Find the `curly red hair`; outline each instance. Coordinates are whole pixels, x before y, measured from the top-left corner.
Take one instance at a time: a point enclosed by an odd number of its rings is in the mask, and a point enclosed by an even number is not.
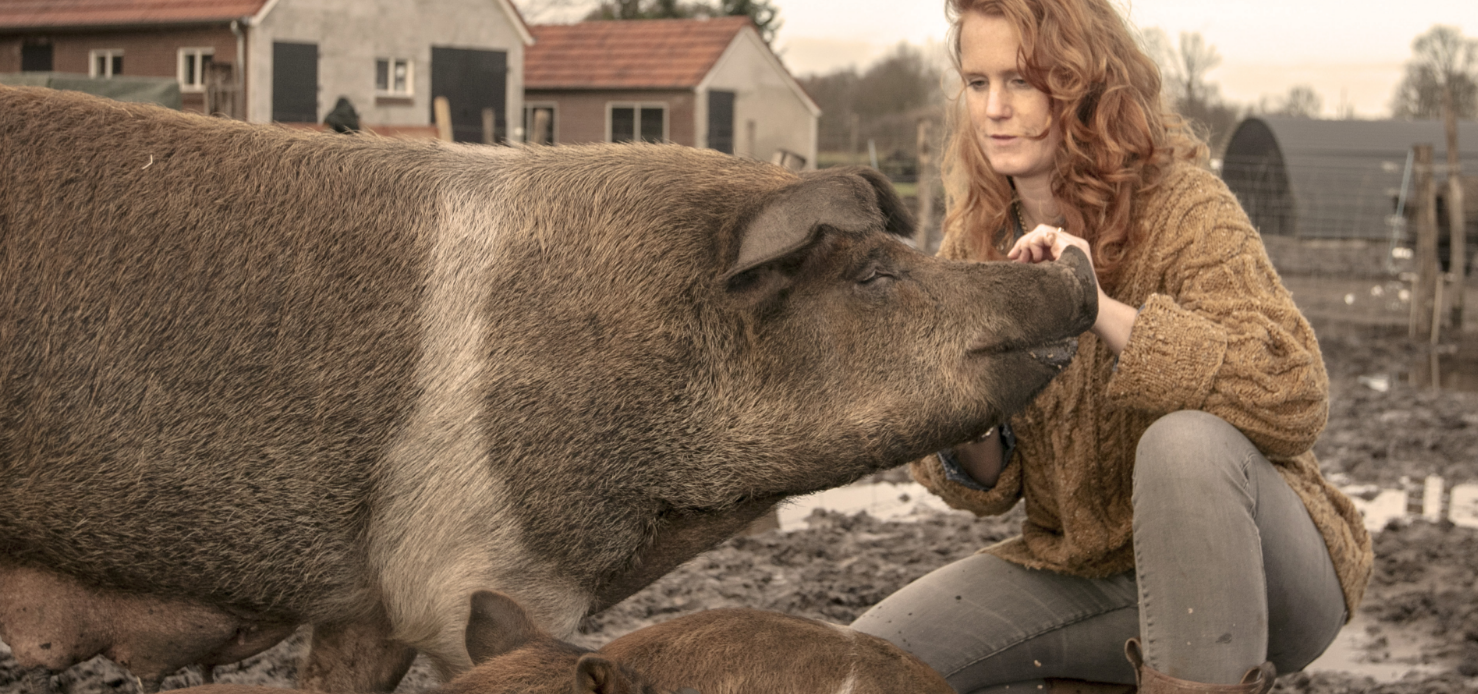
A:
[[[1062,131],[1062,144],[1055,156],[1052,188],[1066,219],[1066,229],[1090,242],[1101,283],[1110,288],[1127,249],[1136,243],[1130,222],[1135,193],[1157,186],[1166,167],[1176,160],[1205,161],[1208,149],[1190,132],[1184,120],[1163,106],[1159,69],[1138,47],[1127,25],[1107,0],[947,0],[947,13],[951,21],[950,43],[956,68],[960,67],[960,25],[969,12],[1003,17],[1014,27],[1020,42],[1019,62],[1024,79],[1049,97],[1051,124]],[[944,227],[971,259],[1002,259],[1002,236],[1008,234],[1014,190],[1008,177],[994,171],[980,148],[968,115],[963,113],[963,99],[957,98],[950,139],[945,151],[944,173],[950,204]]]

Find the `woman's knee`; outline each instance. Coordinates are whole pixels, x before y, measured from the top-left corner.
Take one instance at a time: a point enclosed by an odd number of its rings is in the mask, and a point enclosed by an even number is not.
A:
[[[1136,493],[1148,487],[1170,484],[1193,492],[1204,485],[1223,485],[1228,482],[1245,481],[1247,461],[1256,450],[1241,432],[1221,418],[1203,411],[1183,410],[1165,415],[1152,424],[1145,432],[1138,443],[1134,476]]]

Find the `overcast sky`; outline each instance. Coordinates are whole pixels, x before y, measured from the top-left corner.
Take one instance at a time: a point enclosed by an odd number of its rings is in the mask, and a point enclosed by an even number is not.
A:
[[[1222,55],[1222,64],[1208,75],[1226,99],[1253,104],[1262,96],[1284,95],[1292,85],[1308,84],[1321,95],[1326,115],[1334,115],[1342,102],[1350,105],[1362,117],[1387,117],[1390,99],[1411,51],[1412,40],[1438,22],[1458,27],[1468,38],[1478,38],[1478,0],[1407,0],[1379,3],[1367,0],[1114,0],[1140,30],[1159,26],[1173,41],[1182,32],[1198,32]],[[776,46],[794,74],[824,72],[854,64],[863,68],[902,40],[918,45],[942,46],[945,28],[943,0],[775,0],[784,22]]]
[[[1371,0],[1113,0],[1141,30],[1159,26],[1173,41],[1181,31],[1198,32],[1223,56],[1222,64],[1208,75],[1226,99],[1250,105],[1261,97],[1285,95],[1291,85],[1308,84],[1322,97],[1325,114],[1333,116],[1344,102],[1361,117],[1388,117],[1390,99],[1411,51],[1412,40],[1438,22],[1458,27],[1468,38],[1478,38],[1478,0],[1406,0],[1378,3]],[[799,76],[854,66],[863,69],[900,42],[941,50],[946,26],[942,0],[773,0],[783,22],[775,47],[793,73]],[[574,21],[581,3],[594,4],[592,0],[515,0],[536,21]],[[537,5],[573,8],[540,12]]]

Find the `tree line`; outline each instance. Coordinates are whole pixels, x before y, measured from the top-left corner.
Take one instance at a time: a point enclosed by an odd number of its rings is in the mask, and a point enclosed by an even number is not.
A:
[[[943,71],[918,48],[902,43],[864,71],[851,66],[825,74],[802,76],[799,81],[824,112],[819,126],[820,148],[823,152],[865,153],[869,139],[879,149],[879,159],[905,159],[913,157],[916,121],[923,116],[942,121],[945,105],[954,95],[953,85],[945,86]],[[1153,27],[1140,35],[1142,47],[1161,69],[1164,96],[1171,108],[1188,119],[1216,153],[1224,148],[1236,124],[1247,116],[1264,115],[1317,118],[1324,114],[1324,98],[1310,85],[1295,85],[1283,94],[1265,96],[1251,105],[1226,100],[1208,74],[1222,62],[1221,55],[1200,33],[1183,32],[1173,42],[1163,30]],[[1450,94],[1457,119],[1478,119],[1478,39],[1466,39],[1457,28],[1438,24],[1412,42],[1413,55],[1390,102],[1392,118],[1442,119],[1444,94]],[[1342,103],[1336,109],[1335,118],[1355,118],[1352,106]]]
[[[749,16],[766,44],[772,42],[782,23],[779,17],[779,11],[770,0],[600,0],[582,16],[584,20],[680,19],[734,16]],[[528,0],[519,4],[520,10],[537,21],[549,14],[592,6],[588,0]]]

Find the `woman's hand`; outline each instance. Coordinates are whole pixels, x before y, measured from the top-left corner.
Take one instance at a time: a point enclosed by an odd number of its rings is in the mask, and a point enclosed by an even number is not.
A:
[[[1086,240],[1057,227],[1046,225],[1039,225],[1016,242],[1007,254],[1008,258],[1016,262],[1035,263],[1057,260],[1068,246],[1078,247],[1092,260],[1091,246]],[[1098,315],[1092,330],[1111,350],[1116,356],[1120,354],[1128,342],[1133,323],[1138,314],[1137,310],[1108,296],[1098,284]]]
[[[1007,254],[1008,258],[1018,262],[1038,263],[1050,260],[1054,261],[1058,259],[1068,246],[1076,246],[1086,254],[1091,261],[1092,255],[1091,248],[1087,241],[1058,227],[1043,224],[1038,226],[1018,240]]]

